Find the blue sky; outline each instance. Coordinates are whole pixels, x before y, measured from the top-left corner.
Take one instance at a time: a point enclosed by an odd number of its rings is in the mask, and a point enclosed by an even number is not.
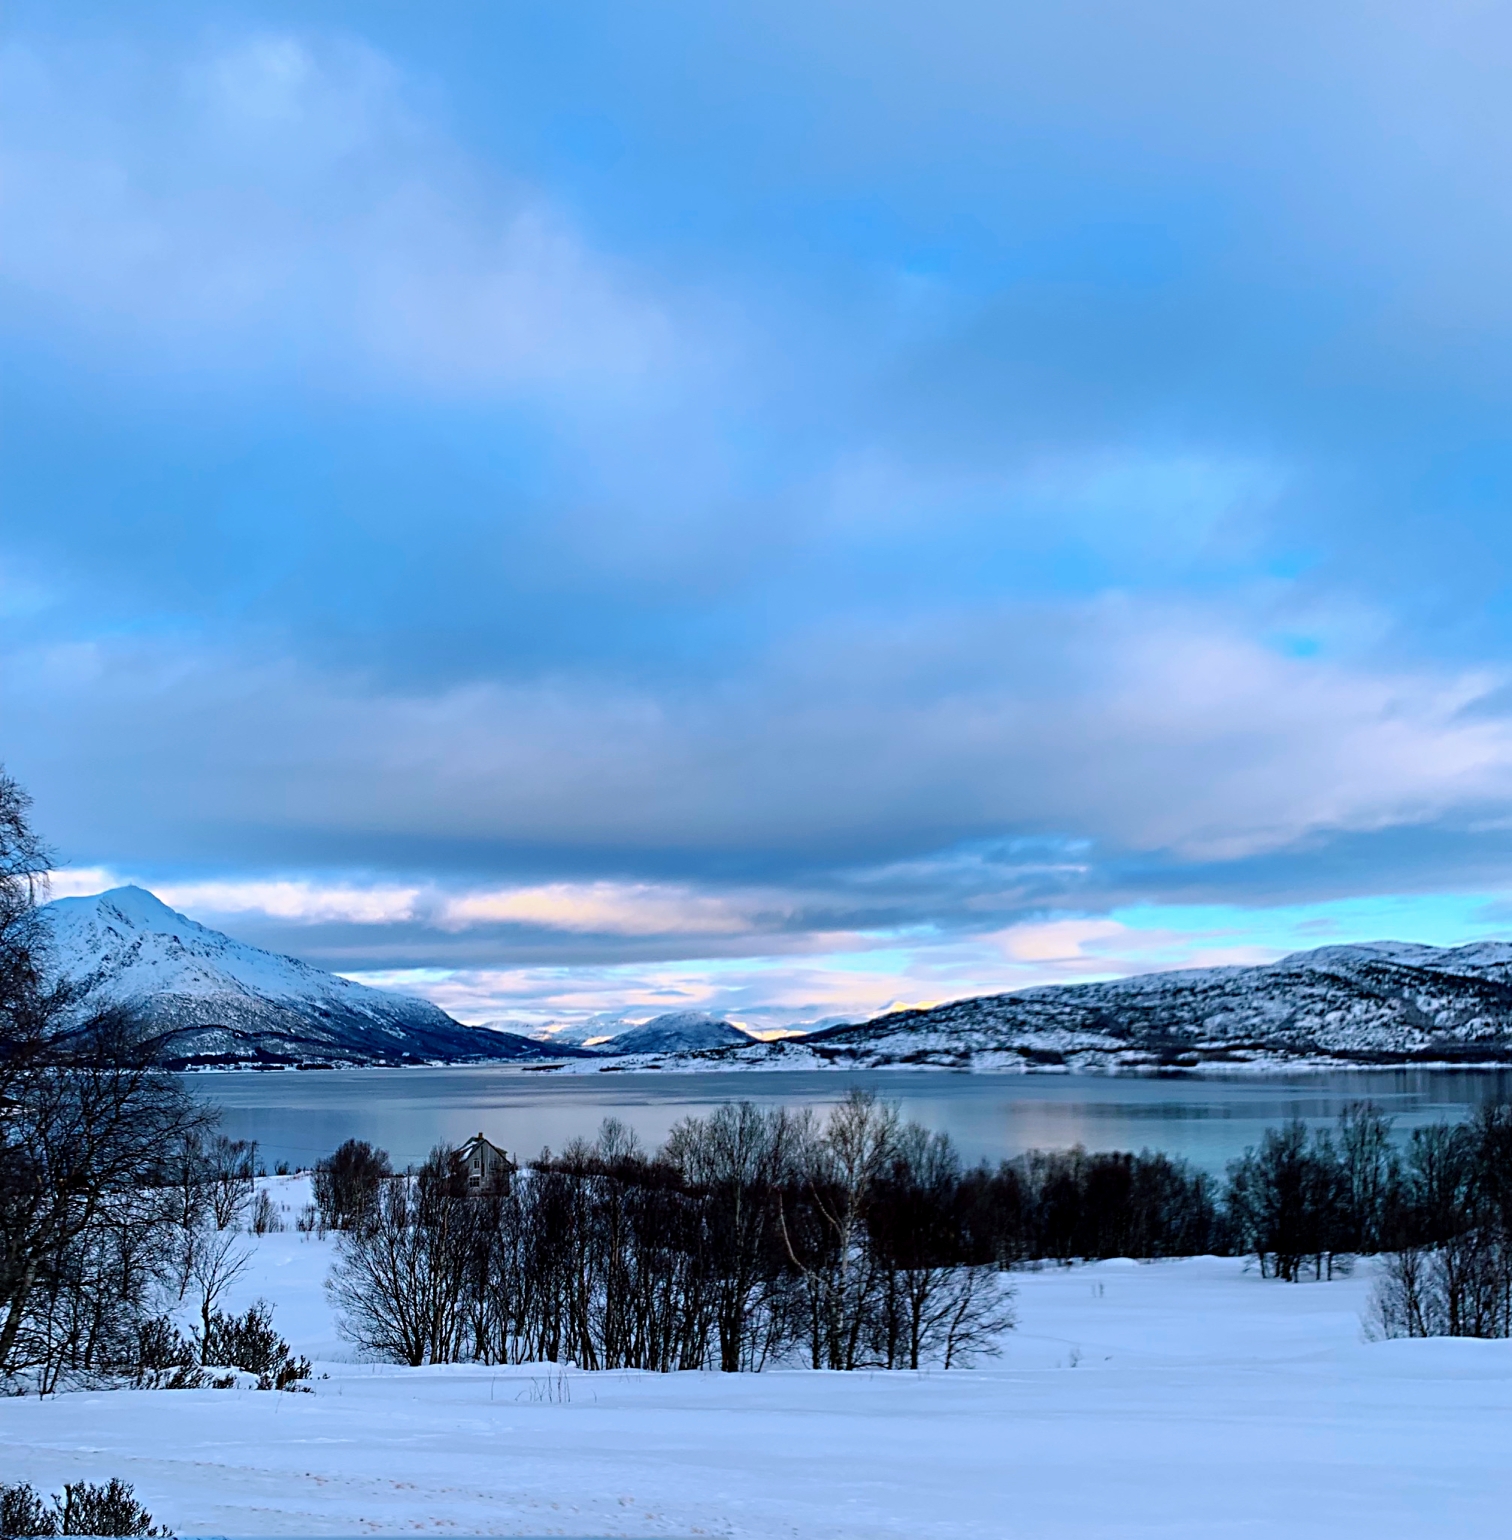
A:
[[[1490,6],[791,4],[22,4],[0,37],[0,757],[33,790],[67,893],[137,879],[201,920],[338,969],[424,991],[470,1019],[704,1004],[765,1025],[1052,980],[1225,960],[1379,935],[1447,942],[1507,933],[1512,912],[1512,288],[1508,284],[1511,23]]]

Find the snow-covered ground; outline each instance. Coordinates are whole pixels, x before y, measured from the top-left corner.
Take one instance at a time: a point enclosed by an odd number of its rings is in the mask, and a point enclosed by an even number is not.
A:
[[[848,1537],[1156,1537],[1500,1537],[1512,1512],[1512,1342],[1365,1342],[1360,1323],[1370,1277],[1292,1286],[1263,1280],[1237,1262],[1109,1263],[1015,1275],[1020,1323],[997,1362],[952,1373],[589,1374],[549,1367],[404,1369],[355,1363],[336,1332],[321,1290],[331,1246],[293,1232],[264,1238],[234,1303],[270,1298],[281,1330],[319,1363],[313,1396],[247,1391],[85,1393],[0,1402],[3,1475],[53,1487],[67,1479],[125,1476],[158,1518],[185,1535],[357,1534],[367,1532]],[[294,1210],[304,1183],[274,1183]]]

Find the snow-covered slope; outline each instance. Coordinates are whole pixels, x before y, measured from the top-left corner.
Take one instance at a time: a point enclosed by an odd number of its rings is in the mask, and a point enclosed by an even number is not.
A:
[[[246,945],[184,917],[141,888],[125,887],[90,897],[61,899],[45,907],[54,968],[81,991],[78,1015],[119,1007],[163,1040],[169,1061],[191,1063],[332,1061],[375,1063],[426,1060],[533,1059],[547,1056],[545,1049],[520,1037],[463,1026],[428,1002],[363,986],[296,960]]]
[[[1505,1540],[1512,1504],[1512,1343],[1469,1339],[1362,1341],[1377,1264],[1322,1284],[1291,1285],[1264,1278],[1241,1258],[1204,1257],[1140,1265],[1126,1259],[998,1275],[1014,1291],[1019,1327],[1001,1340],[1003,1356],[945,1372],[630,1373],[542,1363],[399,1366],[355,1361],[324,1286],[340,1238],[294,1230],[309,1184],[299,1176],[262,1183],[288,1229],[239,1239],[252,1257],[224,1294],[228,1313],[268,1300],[276,1330],[317,1363],[307,1394],[228,1390],[87,1390],[44,1398],[0,1396],[2,1478],[56,1492],[65,1481],[125,1479],[157,1521],[184,1535],[416,1535],[735,1536],[745,1540],[1158,1540]]]
[[[598,1053],[615,1055],[644,1054],[678,1054],[749,1045],[753,1041],[749,1035],[727,1022],[704,1013],[684,1011],[662,1014],[640,1025],[619,1033],[598,1046]]]
[[[1398,941],[1320,948],[1258,967],[1229,967],[1150,974],[1111,982],[1047,987],[958,1001],[931,1009],[893,1012],[860,1025],[838,1027],[740,1054],[739,1058],[770,1062],[807,1057],[854,1065],[897,1063],[1090,1068],[1151,1068],[1277,1062],[1387,1063],[1512,1061],[1512,944],[1487,942],[1447,950]]]

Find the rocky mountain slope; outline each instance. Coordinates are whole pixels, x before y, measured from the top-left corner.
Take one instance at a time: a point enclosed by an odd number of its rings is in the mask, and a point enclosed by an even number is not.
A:
[[[553,1059],[562,1053],[515,1035],[465,1026],[425,1001],[360,985],[298,961],[246,945],[180,915],[142,888],[124,887],[90,897],[61,899],[45,907],[55,969],[80,989],[78,1016],[119,1007],[163,1041],[165,1058],[178,1064],[339,1062],[370,1064],[444,1060],[449,1062]]]
[[[1375,1064],[1512,1062],[1512,943],[1482,943],[1451,949],[1385,942],[1331,947],[1291,955],[1273,964],[1157,973],[1103,983],[1047,987],[957,1001],[931,1009],[893,1012],[861,1024],[845,1025],[739,1053],[739,1059],[775,1063],[805,1059],[852,1065],[923,1064],[988,1067],[1146,1069],[1240,1066],[1247,1064]]]

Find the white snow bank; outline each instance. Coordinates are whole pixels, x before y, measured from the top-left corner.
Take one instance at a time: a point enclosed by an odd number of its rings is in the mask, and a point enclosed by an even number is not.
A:
[[[267,1296],[294,1347],[320,1360],[313,1396],[242,1391],[93,1393],[0,1403],[5,1473],[51,1487],[67,1479],[125,1476],[157,1517],[187,1535],[438,1533],[884,1537],[1223,1540],[1260,1536],[1501,1537],[1512,1505],[1512,1343],[1363,1341],[1359,1324],[1369,1277],[1294,1286],[1265,1281],[1232,1260],[1100,1265],[1016,1275],[1021,1326],[996,1364],[947,1374],[655,1375],[462,1366],[415,1370],[351,1363],[320,1290],[331,1245],[292,1233],[264,1237],[233,1304]],[[284,1190],[293,1211],[304,1189],[293,1181]]]

